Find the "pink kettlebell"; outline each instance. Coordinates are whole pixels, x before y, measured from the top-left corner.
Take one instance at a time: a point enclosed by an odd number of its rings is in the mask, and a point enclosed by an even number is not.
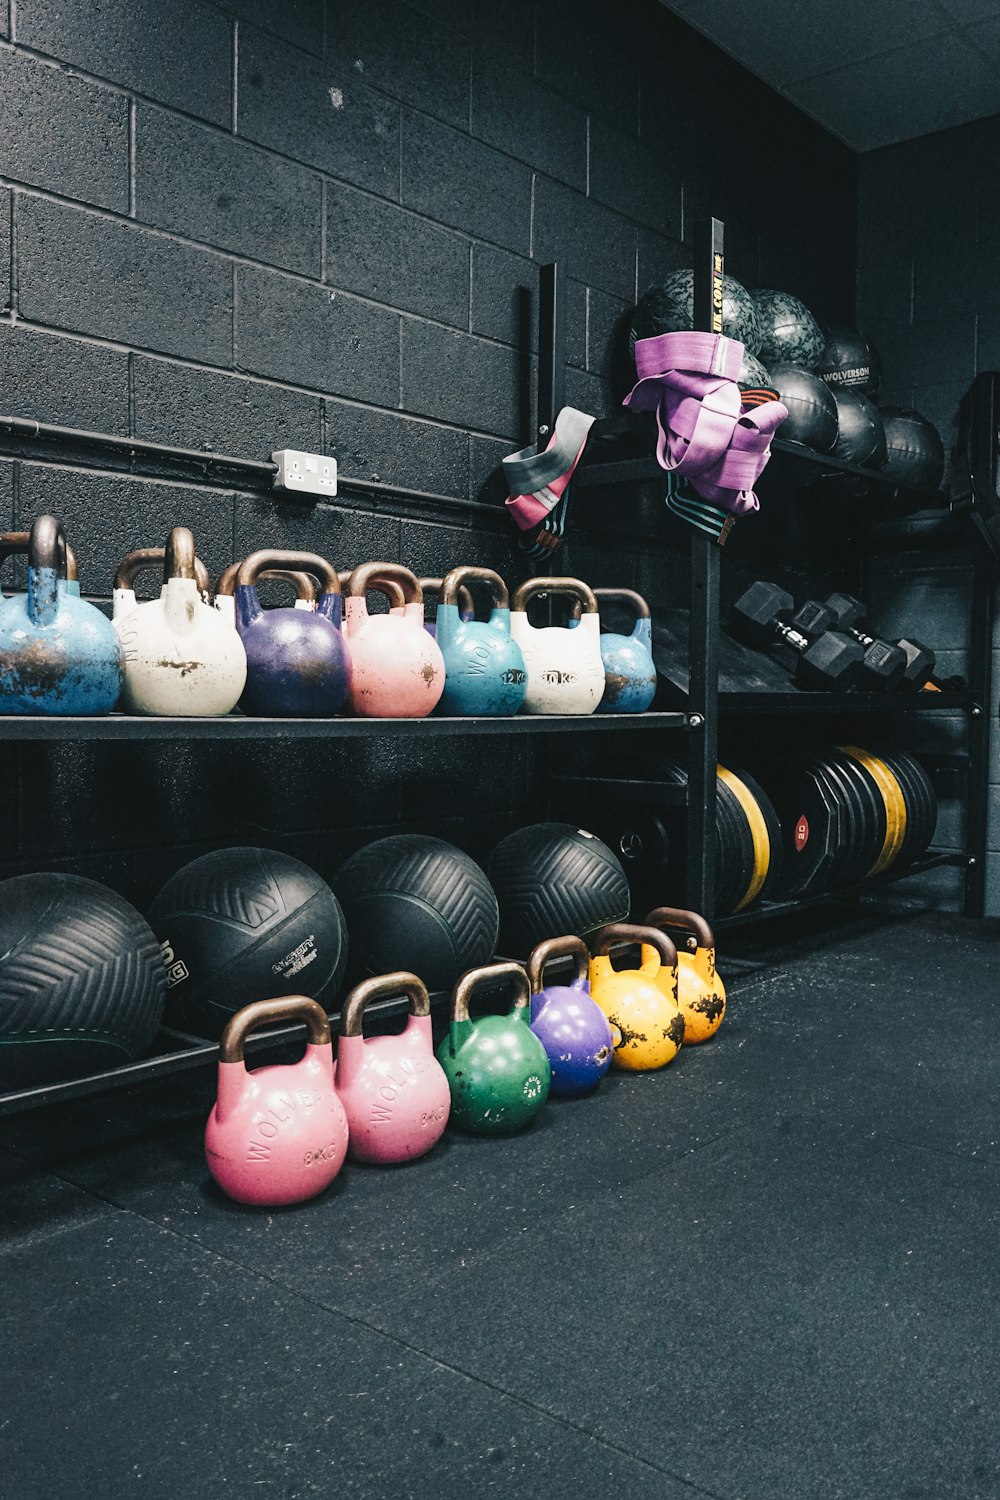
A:
[[[450,1112],[450,1088],[444,1072],[434,1053],[428,991],[413,973],[397,972],[363,981],[350,992],[341,1011],[336,1074],[338,1093],[346,1112],[350,1134],[349,1154],[353,1160],[379,1164],[397,1163],[423,1156],[437,1143],[445,1128]],[[364,1038],[363,1015],[366,1006],[375,999],[387,1000],[406,995],[411,1002],[411,1013],[402,1034]]]
[[[205,1149],[208,1167],[217,1184],[235,1201],[262,1206],[277,1206],[306,1200],[322,1192],[340,1172],[348,1147],[348,1121],[334,1085],[333,1052],[327,1016],[318,1002],[301,995],[251,1003],[232,1016],[221,1037],[217,1101],[206,1126]],[[269,1022],[305,1020],[309,1037],[304,1056],[296,1064],[267,1066],[249,1072],[243,1054],[249,1032]]]
[[[437,705],[444,687],[445,671],[442,655],[435,641],[423,629],[423,593],[413,572],[397,564],[374,562],[359,567],[351,574],[346,603],[347,633],[352,664],[352,680],[348,705],[358,715],[379,718],[423,718]],[[365,596],[369,588],[383,589],[385,581],[400,583],[406,600],[401,614],[394,613],[369,616]]]

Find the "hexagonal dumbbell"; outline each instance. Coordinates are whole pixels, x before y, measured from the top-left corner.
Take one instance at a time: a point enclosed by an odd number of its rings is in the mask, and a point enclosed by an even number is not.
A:
[[[845,633],[864,647],[864,660],[858,684],[867,691],[890,691],[898,687],[904,679],[907,666],[907,656],[901,648],[878,639],[863,635],[847,626],[858,617],[848,605],[855,606],[858,602],[851,600],[845,595],[832,595],[825,605],[813,600],[806,601],[793,616],[792,625],[811,640],[832,629]]]
[[[828,597],[825,607],[833,614],[833,628],[846,634],[866,647],[874,643],[876,639],[857,628],[866,615],[865,606],[857,599],[842,593],[836,593]],[[892,644],[905,655],[905,666],[901,679],[904,686],[918,690],[931,680],[935,664],[935,652],[915,640],[901,639]]]
[[[827,630],[812,641],[788,623],[795,609],[793,597],[776,585],[757,581],[737,600],[730,614],[730,631],[737,639],[754,648],[771,651],[784,666],[793,672],[797,686],[808,690],[829,689],[843,690],[856,685],[863,666],[865,653],[861,646],[844,634]]]

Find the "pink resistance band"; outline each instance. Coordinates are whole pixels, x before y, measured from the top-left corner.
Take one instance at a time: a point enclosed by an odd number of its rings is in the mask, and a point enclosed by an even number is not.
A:
[[[557,416],[553,432],[545,449],[539,452],[532,445],[504,459],[503,468],[510,491],[509,497],[505,502],[512,519],[521,530],[525,530],[545,520],[557,505],[570,481],[584,449],[594,418],[571,407],[564,407]]]
[[[771,439],[788,411],[778,400],[746,406],[736,381],[745,348],[740,342],[716,333],[674,332],[635,342],[637,383],[623,404],[634,410],[655,410],[658,428],[657,459],[664,471],[684,476],[701,497],[736,515],[760,508],[752,488],[769,460]]]

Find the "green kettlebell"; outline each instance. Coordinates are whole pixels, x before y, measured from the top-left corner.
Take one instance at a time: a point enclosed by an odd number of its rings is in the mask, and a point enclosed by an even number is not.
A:
[[[547,1100],[550,1086],[550,1065],[545,1049],[530,1028],[530,987],[526,971],[517,963],[505,962],[468,970],[460,977],[453,991],[449,1032],[440,1045],[436,1054],[447,1076],[451,1093],[451,1123],[471,1132],[494,1135],[510,1133],[528,1126]],[[517,993],[513,1008],[506,1016],[489,1015],[472,1022],[468,1006],[474,990],[482,984],[508,977],[516,981]]]

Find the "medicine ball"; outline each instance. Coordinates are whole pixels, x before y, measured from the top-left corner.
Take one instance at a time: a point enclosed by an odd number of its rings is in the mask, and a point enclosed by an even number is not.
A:
[[[439,838],[402,833],[377,840],[351,856],[338,871],[333,883],[343,905],[351,944],[351,973],[357,977],[406,970],[416,974],[430,990],[448,990],[465,970],[489,962],[495,953],[499,916],[496,896],[482,869],[464,852]]]
[[[938,489],[943,476],[945,459],[943,442],[933,423],[916,410],[900,407],[890,406],[881,410],[887,449],[887,460],[884,472],[899,483]]]
[[[745,350],[737,378],[737,384],[741,390],[771,388],[771,379],[768,371],[758,358]]]
[[[636,340],[694,328],[694,271],[681,269],[672,273],[644,293],[634,311],[629,337],[629,351],[633,355]],[[756,310],[751,294],[734,278],[727,275],[723,279],[723,331],[726,336],[741,341],[752,355],[759,352],[760,332]]]
[[[833,452],[835,457],[846,463],[876,469],[883,468],[887,457],[885,432],[881,415],[872,402],[858,390],[850,387],[832,389],[838,412],[838,436]]]
[[[331,1009],[346,965],[348,939],[341,909],[331,889],[311,867],[284,853],[258,848],[229,848],[209,853],[184,866],[165,883],[150,909],[150,921],[163,948],[167,968],[168,1015],[177,1026],[207,1037],[218,1037],[233,1014],[251,1002],[294,994],[306,995]]]
[[[162,1021],[167,979],[159,944],[142,916],[117,893],[92,880],[65,874],[18,875],[0,883],[0,1089],[31,1087],[127,1064],[148,1049]]]
[[[797,298],[783,291],[763,289],[751,293],[757,313],[760,332],[759,356],[770,366],[772,361],[791,363],[810,370],[816,366],[822,354],[825,340],[818,323],[806,306]]]
[[[832,325],[827,331],[826,343],[815,372],[832,388],[848,387],[856,389],[874,401],[878,399],[881,386],[881,359],[877,352],[860,331],[840,325]]]
[[[547,822],[521,829],[504,838],[494,849],[488,864],[488,872],[500,904],[500,950],[503,956],[524,959],[541,940],[568,934],[582,936],[610,922],[626,919],[629,911],[629,883],[623,867],[611,849],[593,834],[568,823]]]
[[[788,410],[788,415],[778,430],[778,437],[784,441],[798,442],[818,452],[831,452],[836,443],[838,432],[837,405],[832,391],[816,375],[793,364],[779,363],[770,367],[770,385],[779,392],[779,398]]]

